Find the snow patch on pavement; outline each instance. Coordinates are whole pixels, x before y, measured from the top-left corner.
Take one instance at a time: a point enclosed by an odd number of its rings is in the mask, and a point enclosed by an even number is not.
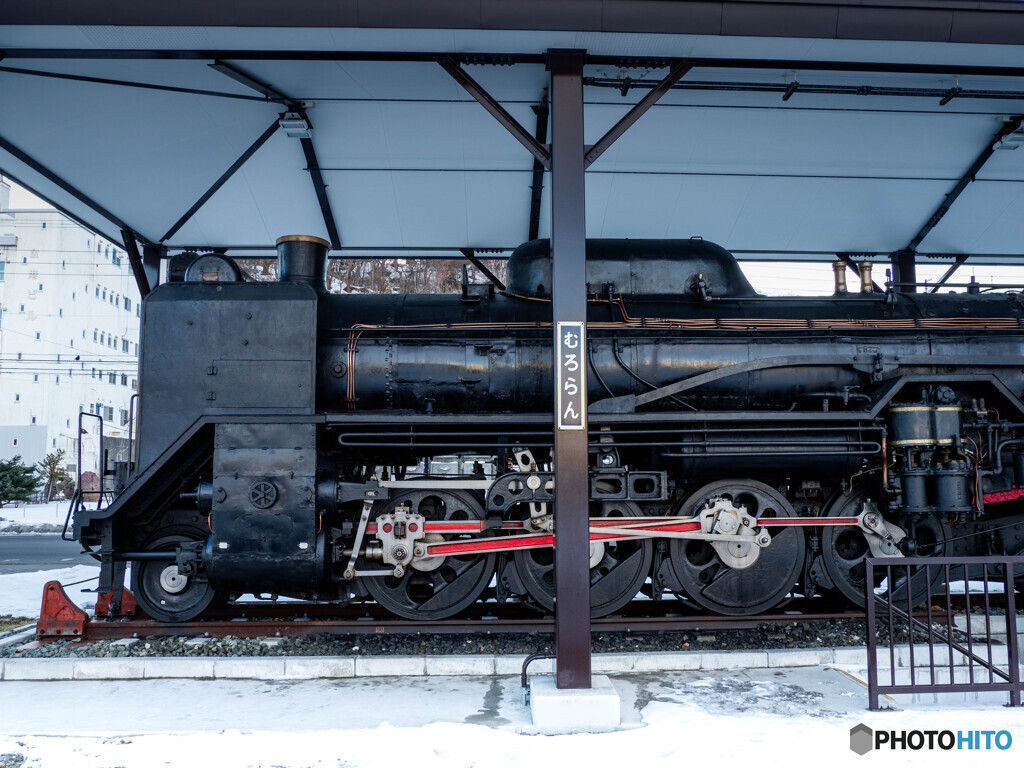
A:
[[[518,734],[512,726],[493,728],[465,723],[437,722],[414,728],[392,726],[386,721],[371,729],[309,731],[300,727],[271,731],[223,730],[215,732],[181,732],[117,735],[0,737],[0,753],[24,755],[27,765],[54,768],[69,766],[122,766],[126,768],[209,765],[225,768],[283,767],[390,768],[399,764],[428,768],[488,768],[500,766],[686,766],[713,761],[717,765],[795,766],[827,761],[830,768],[865,765],[864,758],[849,750],[849,728],[862,721],[876,728],[915,730],[1004,729],[1024,739],[1018,714],[1013,711],[922,711],[891,713],[850,713],[828,720],[770,715],[735,717],[705,713],[693,704],[653,702],[641,709],[643,727],[612,733],[546,737]],[[875,765],[963,766],[967,757],[989,767],[1018,761],[1012,750],[968,753],[934,749],[917,752],[884,750],[868,757]]]
[[[71,599],[83,609],[91,609],[95,607],[96,593],[81,593],[82,588],[92,589],[96,587],[99,574],[99,566],[78,565],[70,568],[0,575],[0,615],[8,615],[38,618],[40,612],[43,588],[47,582],[55,580],[66,586],[65,590]],[[75,584],[83,581],[87,583]]]
[[[29,533],[34,534],[50,534],[61,533],[71,504],[70,501],[60,500],[42,504],[32,504],[0,507],[0,535],[9,535]]]

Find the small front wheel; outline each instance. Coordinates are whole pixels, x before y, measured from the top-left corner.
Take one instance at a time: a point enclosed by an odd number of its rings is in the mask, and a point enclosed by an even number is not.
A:
[[[216,592],[204,575],[187,576],[180,573],[174,560],[132,561],[131,589],[138,603],[147,615],[157,620],[171,622],[182,622],[189,621],[203,614],[211,605],[216,597]],[[152,551],[173,551],[182,543],[190,540],[185,537],[179,535],[164,537],[150,543],[147,548]]]

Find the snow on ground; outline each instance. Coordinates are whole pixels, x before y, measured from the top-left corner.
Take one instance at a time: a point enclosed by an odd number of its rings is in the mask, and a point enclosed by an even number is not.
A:
[[[8,615],[38,618],[40,610],[44,584],[52,580],[60,581],[71,599],[83,609],[92,609],[95,605],[95,593],[81,593],[84,588],[94,589],[98,582],[99,566],[80,565],[69,568],[23,573],[0,574],[0,615]],[[83,581],[87,583],[74,584]]]
[[[977,580],[971,580],[966,583],[962,580],[949,581],[949,594],[965,594],[969,588],[970,593],[984,593],[986,590],[986,582]],[[987,592],[990,594],[1002,594],[1005,590],[1005,586],[994,578],[987,584]]]
[[[8,615],[38,618],[44,585],[51,580],[56,580],[65,586],[66,593],[79,607],[91,611],[95,607],[96,595],[90,592],[82,593],[81,589],[93,589],[98,585],[99,566],[79,565],[74,567],[24,573],[0,574],[0,615]],[[250,594],[240,596],[237,602],[248,604],[268,604],[268,600],[261,600]],[[126,586],[131,584],[131,569],[129,565],[125,578]],[[293,598],[279,597],[277,602],[297,602]],[[4,768],[1,760],[0,768]]]
[[[61,533],[71,502],[66,500],[61,500],[42,504],[28,504],[16,506],[8,504],[0,508],[0,535],[23,533]]]
[[[24,768],[210,766],[221,768],[319,767],[384,768],[406,765],[428,768],[663,766],[714,765],[796,766],[931,766],[1019,765],[1024,739],[1022,712],[1002,707],[999,701],[876,713],[867,712],[865,690],[833,670],[819,668],[616,676],[628,728],[614,733],[549,737],[529,735],[530,715],[518,700],[518,683],[514,678],[384,679],[289,681],[176,681],[33,683],[0,682],[11,710],[0,722],[0,755],[25,757]],[[849,749],[849,729],[860,722],[878,730],[1009,730],[1014,742],[1008,751],[879,750],[861,758]]]

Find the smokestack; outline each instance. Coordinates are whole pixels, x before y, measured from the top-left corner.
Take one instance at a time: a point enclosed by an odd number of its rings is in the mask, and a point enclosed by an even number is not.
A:
[[[278,238],[276,242],[278,254],[278,273],[280,282],[304,283],[310,285],[319,293],[326,293],[326,272],[328,253],[331,243],[318,237],[303,235],[289,235]]]
[[[874,288],[872,278],[872,262],[866,261],[858,265],[860,274],[861,284],[861,293],[874,293]]]
[[[847,266],[845,262],[841,261],[836,261],[832,265],[834,271],[835,289],[835,295],[844,295],[848,293],[846,278],[846,272]]]

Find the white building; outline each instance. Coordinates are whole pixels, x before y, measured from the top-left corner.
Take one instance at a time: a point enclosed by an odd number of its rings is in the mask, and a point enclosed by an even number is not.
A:
[[[130,401],[138,386],[139,294],[124,251],[52,209],[9,209],[10,186],[0,180],[0,460],[20,454],[24,462],[33,465],[54,449],[64,448],[68,470],[74,470],[79,411],[104,417],[104,438],[116,438],[107,445],[111,459],[126,458]],[[82,425],[83,470],[98,471],[98,420],[86,417]]]

